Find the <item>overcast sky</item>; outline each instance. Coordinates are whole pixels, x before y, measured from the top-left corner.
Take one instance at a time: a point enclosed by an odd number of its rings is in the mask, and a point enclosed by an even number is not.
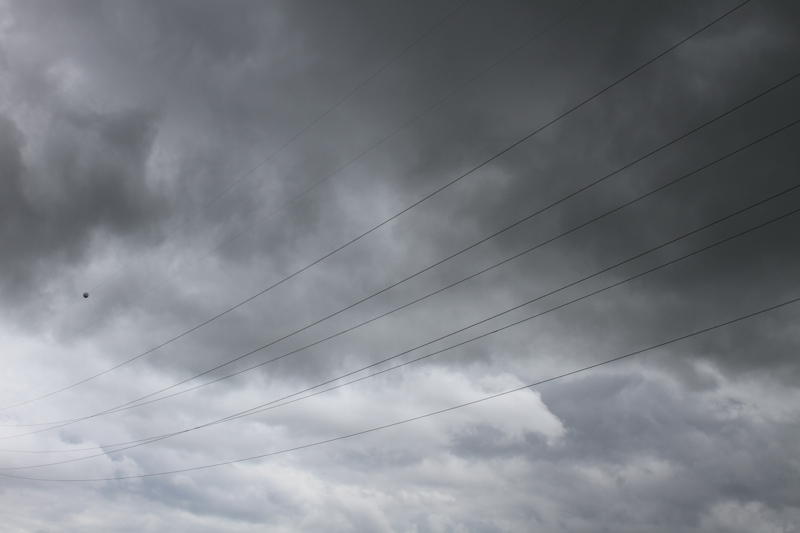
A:
[[[800,531],[800,301],[800,261],[800,76],[800,3],[785,0],[713,0],[371,1],[0,1],[0,532],[355,532],[359,533],[648,532],[790,533]],[[632,357],[445,413],[316,446],[309,445],[426,415],[636,352]]]

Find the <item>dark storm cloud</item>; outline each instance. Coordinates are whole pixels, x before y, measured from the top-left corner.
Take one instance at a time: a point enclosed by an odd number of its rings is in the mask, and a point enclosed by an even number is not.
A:
[[[733,17],[731,22],[689,44],[696,49],[710,48],[717,57],[710,71],[708,58],[698,59],[690,52],[677,52],[563,122],[549,139],[533,139],[507,158],[504,170],[516,178],[507,180],[502,194],[495,191],[498,180],[486,180],[485,190],[459,203],[457,220],[479,215],[483,227],[494,229],[533,211],[530,204],[542,206],[587,183],[686,132],[796,72],[786,68],[796,56],[796,47],[784,46],[797,40],[779,20],[773,25],[782,29],[773,33],[764,29],[775,14],[757,8],[754,13]],[[787,148],[796,142],[797,131],[790,130],[653,198],[626,210],[599,226],[565,240],[566,250],[599,267],[636,254],[675,235],[674,229],[697,227],[795,184],[793,151]],[[660,298],[659,294],[678,296],[674,309],[687,308],[680,321],[687,326],[698,323],[716,306],[730,307],[734,300],[742,312],[757,301],[767,301],[791,293],[791,274],[797,253],[793,222],[789,220],[775,226],[775,238],[740,239],[727,256],[711,252],[691,261],[691,270],[677,269],[669,284],[649,289],[652,298]],[[716,126],[697,133],[655,160],[646,162],[560,208],[561,229],[567,229],[625,200],[631,193],[647,191],[787,124],[796,103],[789,95],[797,89],[794,83],[767,96]],[[775,216],[791,208],[790,197],[771,203]],[[715,43],[732,39],[739,34],[749,38],[727,49]],[[750,64],[766,76],[751,76],[752,69],[741,69],[742,64]],[[628,54],[608,54],[622,61]],[[604,71],[621,70],[606,64]],[[660,327],[655,324],[649,328],[655,334]],[[765,279],[764,271],[775,274]],[[783,362],[794,365],[793,357]],[[608,49],[596,52],[601,57]]]
[[[554,119],[737,4],[730,2],[624,2],[595,0],[415,121],[411,121],[571,10],[579,3],[471,1],[336,108],[159,245],[44,327],[39,321],[111,275],[281,147],[453,10],[460,3],[288,2],[80,2],[7,4],[2,12],[3,102],[0,131],[3,338],[17,343],[4,354],[0,408],[74,384],[168,341],[298,271]],[[65,529],[196,531],[314,530],[419,532],[540,531],[790,531],[798,509],[791,447],[796,439],[797,310],[787,307],[595,372],[492,402],[346,441],[233,466],[97,487],[36,485],[3,477],[4,513],[12,529]],[[0,413],[3,423],[37,423],[96,413],[176,383],[298,330],[432,264],[636,159],[797,73],[799,8],[791,2],[756,0],[547,129],[378,230],[236,310],[130,364],[52,397]],[[408,367],[296,404],[91,460],[20,472],[47,477],[110,477],[195,467],[302,445],[434,411],[649,346],[797,296],[797,222],[791,217],[610,291]],[[124,442],[200,425],[267,402],[438,338],[619,262],[796,184],[798,131],[793,128],[562,239],[390,316],[241,376],[154,404],[0,444],[3,449],[62,450]],[[208,376],[212,378],[277,357],[414,300],[583,223],[798,119],[797,80],[526,223],[390,291]],[[432,352],[602,288],[796,208],[796,191],[614,271],[397,359],[397,363]],[[63,460],[66,454],[2,454],[2,468]],[[322,184],[194,265],[197,261],[329,175]],[[23,431],[3,426],[0,438]],[[15,324],[31,334],[10,336]]]
[[[9,299],[28,298],[48,285],[46,279],[58,275],[58,270],[65,264],[82,262],[91,239],[110,237],[133,237],[153,226],[165,201],[146,183],[144,169],[155,132],[155,119],[150,113],[134,112],[104,117],[91,114],[64,113],[51,123],[39,164],[34,168],[26,167],[22,154],[26,138],[9,117],[2,119],[2,138],[4,157],[2,208],[3,251],[3,291]]]

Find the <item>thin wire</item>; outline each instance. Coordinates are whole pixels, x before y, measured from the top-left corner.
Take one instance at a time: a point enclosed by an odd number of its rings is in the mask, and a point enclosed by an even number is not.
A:
[[[291,279],[358,241],[406,213],[435,195],[453,185],[518,146],[554,123],[559,121],[646,67],[701,32],[728,16],[752,0],[746,0],[703,27],[643,64],[586,100],[520,139],[498,153],[490,157],[475,167],[444,185],[377,225],[297,271],[225,311],[186,331],[136,356],[94,375],[73,384],[29,400],[0,408],[4,410],[28,404],[49,397],[97,378],[130,363],[199,329],[211,322],[227,314]]]
[[[145,402],[140,401],[190,381],[257,352],[303,330],[299,330],[295,332],[197,375],[139,398],[100,412],[80,418],[33,424],[4,424],[0,427],[30,427],[59,424],[41,431],[46,431],[59,428],[88,419],[120,412],[153,403],[186,393],[230,378],[284,358],[342,335],[422,301],[511,261],[559,239],[629,206],[706,169],[776,135],[798,124],[800,120],[795,121],[675,179],[633,199],[607,212],[491,266],[477,272],[469,276],[401,306],[329,336],[269,360],[202,384],[168,395]],[[710,225],[716,224],[792,191],[800,186],[796,185],[720,219]],[[687,133],[675,140],[623,167],[606,176],[612,175],[687,136]],[[741,104],[711,122],[745,105]],[[478,243],[483,242],[505,230],[500,231]],[[694,232],[702,230],[710,226],[704,226]],[[709,122],[692,131],[705,127]],[[519,222],[508,227],[516,226]],[[782,82],[777,87],[787,82]]]
[[[80,461],[141,446],[236,419],[284,406],[392,371],[464,345],[516,326],[644,276],[752,232],[800,212],[800,208],[777,217],[734,235],[685,255],[560,305],[445,348],[375,373],[309,395],[276,405],[278,403],[395,359],[414,351],[482,324],[588,280],[667,246],[719,223],[763,203],[762,201],[737,212],[666,242],[656,247],[557,289],[456,331],[395,355],[306,389],[229,416],[191,428],[127,443],[121,443],[100,447],[127,446],[122,448],[84,457],[45,464],[8,468],[0,468],[0,470],[14,470],[52,466]],[[7,437],[2,440],[29,435],[29,434]]]
[[[386,137],[377,142],[343,165],[299,194],[272,211],[237,234],[231,237],[206,254],[138,296],[81,329],[57,341],[38,352],[16,362],[4,369],[10,368],[33,357],[54,346],[86,330],[133,303],[165,284],[251,230],[299,199],[391,138],[475,81],[480,78],[550,30],[577,11],[594,0],[587,0],[503,57],[492,65],[475,76],[410,120]]]
[[[280,338],[258,348],[170,386],[98,414],[122,411],[127,406],[171,389],[203,376],[256,353],[306,330],[350,309],[426,272],[519,225],[620,172],[682,139],[799,76],[800,74],[796,74],[787,80],[668,143],[656,149],[579,190],[545,207],[453,254],[379,291]],[[402,306],[384,314],[287,354],[211,382],[182,391],[180,394],[227,378],[287,356],[338,336],[409,306],[483,273],[566,235],[667,187],[771,137],[797,124],[796,121],[736,150],[698,169],[633,200],[609,212],[504,261]],[[47,425],[67,421],[31,424],[32,425]],[[137,405],[146,405],[153,402],[146,402]],[[159,399],[171,398],[174,394]],[[779,195],[795,189],[793,187]],[[86,418],[74,419],[81,420]]]
[[[561,379],[615,362],[638,355],[711,331],[798,302],[800,298],[795,298],[776,305],[688,334],[642,349],[549,378],[526,385],[432,412],[399,421],[333,438],[240,459],[200,466],[161,472],[108,478],[68,479],[46,479],[0,473],[0,476],[36,481],[68,482],[115,481],[131,479],[137,479],[202,470],[269,457],[318,446],[402,425],[480,403]]]

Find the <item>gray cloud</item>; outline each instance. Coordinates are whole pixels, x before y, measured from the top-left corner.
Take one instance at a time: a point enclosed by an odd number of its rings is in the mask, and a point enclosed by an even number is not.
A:
[[[278,342],[274,342],[405,278],[607,175],[798,73],[798,8],[790,1],[754,0],[670,53],[390,223],[227,314],[230,309],[345,244],[589,98],[660,52],[735,6],[736,2],[591,2],[525,47],[517,48],[574,8],[580,2],[368,2],[81,2],[0,4],[0,335],[0,409],[69,387],[44,399],[0,410],[0,450],[1,470],[101,453],[99,457],[52,467],[5,471],[40,478],[106,478],[192,468],[305,445],[442,409],[654,345],[797,297],[798,240],[796,214],[615,288],[422,361],[306,400],[120,452],[109,445],[204,425],[408,350],[396,365],[551,309],[795,210],[799,192],[793,191],[620,267],[420,349],[414,348],[572,283],[796,185],[798,127],[789,128],[612,215],[443,292],[323,343],[230,379],[139,408],[14,438],[42,426],[13,427],[91,415],[165,388],[271,342],[275,344],[170,393],[297,350],[463,279],[689,173],[798,119],[796,79],[526,222],[368,301]],[[599,369],[471,407],[355,438],[238,464],[137,480],[64,484],[0,477],[4,531],[380,531],[393,532],[636,531],[797,532],[797,312],[789,306]],[[168,341],[223,312],[224,316],[110,373],[92,377]],[[332,107],[443,19],[439,26],[337,106]]]
[[[136,239],[143,232],[152,239],[153,231],[146,230],[158,220],[158,213],[167,206],[155,190],[146,183],[144,167],[153,140],[155,127],[153,118],[146,113],[130,112],[116,116],[68,113],[55,118],[44,141],[42,157],[33,168],[27,167],[21,154],[26,140],[15,123],[5,116],[3,121],[5,162],[3,206],[4,290],[6,298],[20,300],[47,288],[46,279],[58,275],[54,266],[62,262],[82,263],[92,239],[102,238],[104,234]]]

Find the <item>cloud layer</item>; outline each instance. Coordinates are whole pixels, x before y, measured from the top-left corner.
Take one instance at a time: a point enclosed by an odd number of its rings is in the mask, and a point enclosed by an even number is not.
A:
[[[800,517],[798,491],[798,304],[790,304],[675,343],[663,343],[798,298],[798,184],[800,11],[792,1],[693,2],[470,2],[120,2],[0,3],[0,451],[1,531],[80,531],[602,532],[796,532]],[[632,358],[450,412],[330,443],[305,446],[442,410],[661,344]],[[695,36],[625,79],[629,73],[717,19]],[[203,467],[300,447],[295,451],[209,468]],[[282,406],[277,405],[335,385],[339,388]],[[11,476],[51,480],[130,478],[111,481],[34,481]]]

